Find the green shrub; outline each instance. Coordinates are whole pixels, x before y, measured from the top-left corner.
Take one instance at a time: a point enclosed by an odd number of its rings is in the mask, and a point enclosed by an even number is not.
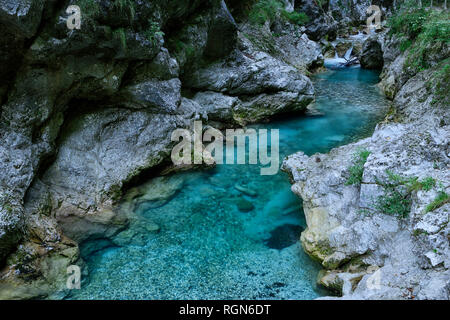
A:
[[[182,54],[184,53],[186,58],[193,58],[195,55],[195,48],[193,45],[187,44],[180,40],[179,39],[175,40],[172,39],[171,41],[171,45],[175,50],[175,54],[178,55]]]
[[[119,41],[122,50],[126,50],[127,49],[126,38],[126,34],[124,29],[123,28],[119,28],[113,31],[113,38]]]
[[[422,27],[422,31],[417,37],[411,48],[406,62],[407,66],[411,66],[415,70],[420,71],[428,68],[427,55],[442,49],[442,45],[447,45],[450,41],[450,15],[447,13],[443,13],[431,12],[426,22]]]
[[[426,212],[434,211],[435,210],[443,205],[448,202],[449,202],[450,198],[450,197],[445,191],[441,190],[438,194],[438,195],[431,203],[426,206],[425,211]]]
[[[388,25],[390,28],[389,34],[395,34],[401,36],[405,36],[412,40],[416,38],[422,31],[423,27],[429,16],[430,12],[424,8],[411,8],[407,7],[399,10],[397,14],[393,15],[388,21]]]
[[[301,25],[305,24],[309,21],[309,17],[305,13],[301,12],[289,12],[285,10],[283,4],[278,0],[258,0],[253,6],[249,13],[249,20],[252,24],[263,25],[267,21],[274,22],[276,18],[281,18],[294,24]]]
[[[116,0],[113,4],[113,8],[123,15],[126,15],[129,20],[133,20],[135,15],[135,4],[133,0]]]
[[[422,190],[427,191],[431,190],[432,188],[436,186],[436,180],[431,177],[427,177],[419,182],[418,177],[404,178],[398,175],[396,175],[388,171],[388,175],[390,175],[390,179],[396,179],[397,182],[402,185],[405,185],[407,189],[409,192]]]
[[[378,197],[373,206],[374,206],[375,210],[385,214],[397,216],[403,218],[407,217],[410,211],[411,207],[411,203],[410,194],[401,192],[400,190],[396,188],[391,185],[385,187],[384,195]]]
[[[277,14],[282,8],[282,3],[277,0],[260,0],[254,4],[249,14],[249,21],[254,24],[263,25],[267,20],[272,22],[276,19]]]
[[[422,190],[429,191],[436,186],[436,180],[431,177],[427,177],[419,181],[418,177],[404,177],[387,170],[386,172],[387,178],[384,182],[376,178],[377,184],[383,186],[383,194],[376,199],[373,204],[373,208],[378,212],[403,218],[407,217],[411,209],[412,200],[411,199],[412,192]]]
[[[354,154],[353,165],[348,168],[350,175],[346,182],[346,185],[352,185],[359,184],[362,182],[362,178],[364,170],[364,166],[370,153],[370,151],[363,149]]]
[[[431,177],[428,177],[421,181],[422,190],[426,191],[430,191],[436,184],[436,180]]]
[[[411,184],[417,181],[417,179],[412,180],[393,173],[387,169],[387,179],[382,182],[376,178],[376,182],[383,187],[384,190],[383,195],[378,196],[372,205],[377,212],[400,217],[403,218],[407,217],[410,211],[412,202],[411,199],[411,191],[415,189],[412,185],[405,187],[408,182]]]
[[[450,58],[448,58],[442,62],[440,70],[436,72],[430,81],[430,86],[433,82],[435,85],[434,90],[435,96],[432,102],[434,104],[440,102],[444,105],[448,107],[450,104],[450,94],[449,96],[450,88]]]
[[[165,33],[160,30],[160,27],[158,23],[154,21],[150,20],[149,21],[149,25],[147,29],[147,30],[144,31],[144,33],[147,39],[153,43],[153,45],[157,45],[158,40],[160,37],[164,37]]]
[[[309,18],[305,13],[301,12],[295,12],[297,11],[289,12],[285,11],[287,10],[282,10],[281,13],[282,16],[287,20],[294,24],[301,25],[302,25],[306,24],[309,20]]]
[[[74,4],[76,4],[80,7],[81,11],[82,18],[85,17],[90,17],[88,18],[94,17],[100,13],[100,7],[97,1],[95,0],[79,0]]]
[[[409,39],[405,39],[407,40],[403,40],[400,44],[400,50],[401,52],[405,52],[407,49],[411,47],[412,43],[413,42]]]
[[[420,8],[411,6],[408,2],[399,10],[397,14],[391,17],[388,22],[390,29],[390,34],[394,34],[401,37],[400,50],[404,51],[409,49],[405,66],[405,68],[411,67],[414,71],[420,71],[428,68],[427,57],[430,53],[437,52],[441,49],[443,45],[448,45],[450,38],[450,15],[448,11],[442,10],[432,10],[424,7]]]

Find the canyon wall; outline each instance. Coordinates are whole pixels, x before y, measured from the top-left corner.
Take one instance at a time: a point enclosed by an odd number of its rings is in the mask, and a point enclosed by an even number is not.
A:
[[[326,154],[316,154],[309,157],[302,152],[291,155],[282,166],[291,175],[293,192],[302,198],[308,228],[302,233],[301,242],[306,252],[321,263],[324,269],[319,276],[318,282],[346,299],[450,299],[449,203],[448,198],[450,187],[449,155],[450,132],[448,92],[441,92],[448,80],[442,73],[450,55],[448,44],[428,59],[432,67],[423,71],[415,72],[405,64],[409,52],[400,50],[398,37],[381,34],[366,41],[370,42],[377,41],[383,50],[384,66],[379,86],[392,101],[391,109],[384,121],[378,124],[372,136],[354,143],[337,148]],[[359,171],[359,178],[355,180],[355,171]]]
[[[255,1],[187,0],[122,0],[113,2],[106,0],[55,1],[33,0],[0,0],[0,23],[3,32],[0,44],[0,197],[0,299],[64,298],[68,265],[83,265],[78,245],[87,240],[110,237],[127,227],[129,220],[128,212],[117,211],[116,207],[124,192],[137,178],[170,165],[168,160],[173,143],[169,137],[175,128],[190,128],[193,120],[237,126],[268,120],[281,113],[302,113],[314,98],[314,89],[307,75],[323,65],[322,47],[315,41],[325,37],[331,40],[340,32],[348,32],[350,25],[359,25],[364,22],[366,1],[357,0],[346,2],[344,11],[333,1],[319,9],[310,1],[285,1],[286,9],[307,12],[309,20],[303,27],[281,17],[258,26],[247,23],[248,10]],[[65,12],[69,5],[78,5],[81,10],[81,29],[68,29],[67,20],[72,13]]]

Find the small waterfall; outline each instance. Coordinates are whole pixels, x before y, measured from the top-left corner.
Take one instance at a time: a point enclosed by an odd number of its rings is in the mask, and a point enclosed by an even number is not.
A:
[[[345,59],[348,60],[350,59],[353,48],[353,46],[349,48],[346,52],[344,56]]]
[[[353,50],[353,46],[350,47],[345,53],[343,57],[340,57],[336,49],[336,45],[332,44],[335,49],[335,53],[334,58],[325,59],[324,64],[324,66],[332,69],[335,68],[340,68],[348,66],[350,66],[346,64],[351,60],[351,55]]]

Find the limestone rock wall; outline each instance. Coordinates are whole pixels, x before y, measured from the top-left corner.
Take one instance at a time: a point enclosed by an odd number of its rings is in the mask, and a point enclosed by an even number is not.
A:
[[[110,237],[129,225],[129,217],[115,209],[125,184],[148,169],[160,166],[169,158],[172,143],[169,136],[174,129],[190,127],[192,119],[212,120],[236,126],[267,119],[276,114],[286,112],[302,112],[314,98],[314,90],[310,81],[303,73],[307,67],[301,68],[252,45],[247,45],[224,0],[186,0],[166,1],[126,0],[122,1],[88,0],[78,1],[0,0],[0,23],[3,33],[0,43],[0,181],[0,298],[63,297],[67,266],[74,264],[83,265],[77,244],[85,240]],[[81,29],[68,30],[66,7],[76,4],[81,8]],[[310,60],[304,65],[320,64],[320,51],[299,31],[298,38],[307,43]]]
[[[282,166],[292,175],[292,191],[302,198],[308,227],[301,235],[301,241],[305,250],[322,264],[325,269],[320,275],[318,281],[346,299],[450,299],[450,250],[448,238],[449,232],[450,203],[444,200],[437,206],[430,206],[440,194],[450,194],[449,155],[450,127],[448,107],[445,100],[437,98],[436,80],[435,76],[441,66],[438,59],[433,68],[413,75],[403,72],[402,56],[394,57],[395,45],[388,39],[384,47],[385,63],[383,74],[392,76],[392,87],[387,86],[385,75],[381,84],[387,95],[394,99],[392,109],[383,122],[378,124],[372,136],[361,141],[334,149],[329,154],[317,154],[310,157],[300,152],[289,157]],[[407,216],[401,217],[386,214],[377,204],[378,197],[385,195],[386,182],[396,185],[389,177],[390,173],[417,181],[431,179],[436,182],[431,188],[415,187],[408,191],[404,185],[399,193],[404,201],[408,197],[409,204]],[[361,184],[348,185],[349,171],[356,156],[362,149],[371,152],[364,164]]]

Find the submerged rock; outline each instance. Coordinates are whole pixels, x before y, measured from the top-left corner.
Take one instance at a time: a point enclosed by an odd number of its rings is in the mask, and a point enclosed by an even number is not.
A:
[[[238,184],[235,184],[234,187],[237,190],[249,196],[253,197],[257,196],[257,192],[248,188],[242,186]]]
[[[271,248],[279,250],[290,246],[298,242],[298,240],[303,229],[300,225],[286,224],[282,225],[277,227],[270,232],[270,237],[265,241],[265,245]]]
[[[241,198],[237,200],[236,204],[239,210],[239,211],[244,212],[249,212],[253,210],[254,208],[254,207],[253,203],[243,198]]]
[[[129,205],[133,211],[137,211],[141,212],[145,210],[162,206],[166,203],[183,187],[184,179],[180,176],[165,176],[161,177],[157,177],[152,179],[148,182],[138,187],[131,189],[124,197],[124,205]]]

